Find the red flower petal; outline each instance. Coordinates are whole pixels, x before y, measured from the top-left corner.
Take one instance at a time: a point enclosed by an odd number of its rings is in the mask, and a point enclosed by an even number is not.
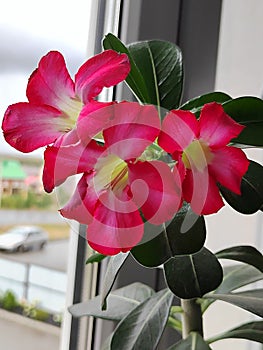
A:
[[[87,239],[90,246],[102,254],[113,255],[122,252],[126,252],[139,243],[142,238],[144,230],[143,222],[137,207],[130,200],[129,196],[123,191],[121,198],[116,198],[111,191],[107,191],[100,196],[99,201],[96,206],[92,223],[89,225],[87,233]],[[122,212],[118,211],[119,204],[116,205],[116,210],[113,210],[116,201],[122,200]]]
[[[87,230],[87,240],[91,248],[100,253],[101,254],[105,255],[110,256],[116,255],[122,252],[126,252],[130,250],[131,249],[126,249],[114,248],[98,244],[94,243],[93,241],[89,241],[89,236],[88,231],[89,227]]]
[[[185,178],[183,182],[183,196],[186,201],[191,204],[192,210],[197,214],[202,215],[206,215],[216,213],[224,204],[215,181],[211,175],[209,175],[208,171],[205,173],[197,172],[197,171],[193,173],[191,170],[187,169]]]
[[[205,105],[202,109],[199,122],[200,124],[200,138],[207,142],[208,145],[213,148],[217,148],[222,147],[228,144],[233,138],[237,137],[244,128],[245,127],[237,123],[224,112],[222,105],[214,102]]]
[[[27,88],[27,95],[29,102],[36,104],[46,104],[64,111],[69,109],[73,101],[71,100],[75,97],[74,84],[68,72],[63,56],[58,51],[51,51],[40,60],[38,68],[33,72],[29,80]]]
[[[130,70],[130,66],[128,58],[126,54],[120,54],[112,50],[107,50],[91,58],[85,63],[81,66],[75,77],[76,87],[76,93],[79,97],[85,104],[92,99],[97,96],[101,92],[104,87],[110,87],[115,85],[124,80],[127,76]]]
[[[199,127],[198,122],[194,114],[188,111],[178,110],[173,110],[166,116],[163,122],[162,126],[162,130],[158,139],[159,144],[166,152],[171,153],[178,151],[182,151],[192,142],[194,138],[198,138],[199,134]]]
[[[61,135],[54,143],[53,146],[58,147],[63,146],[67,146],[75,144],[80,141],[79,140],[79,139],[76,128],[75,128],[70,131],[66,133]]]
[[[109,150],[109,153],[113,153],[117,155],[122,159],[126,160],[139,157],[142,154],[146,147],[152,144],[159,134],[160,126],[160,122],[157,111],[155,106],[151,105],[141,105],[135,102],[124,102],[116,104],[106,108],[112,111],[112,116],[110,119],[109,127],[103,130],[103,134],[105,143]]]
[[[103,102],[92,101],[83,107],[78,118],[77,123],[77,130],[79,138],[85,143],[102,131],[105,128],[109,125],[112,114],[112,109],[108,106],[110,106],[115,102],[101,103]]]
[[[81,179],[79,181],[77,185],[77,187],[74,193],[66,205],[61,209],[60,210],[60,214],[64,217],[72,220],[72,219],[77,221],[80,223],[85,224],[89,224],[92,222],[93,218],[92,213],[88,210],[86,205],[85,204],[85,198],[87,195],[87,184],[86,175],[83,175]]]
[[[181,204],[181,189],[179,176],[175,179],[168,165],[160,161],[153,161],[149,162],[138,162],[134,164],[129,164],[129,181],[134,202],[140,207],[145,218],[150,222],[157,225],[163,223],[168,220],[171,219],[178,210]]]
[[[178,152],[177,154],[173,153],[173,157],[176,157],[173,159],[177,160],[177,162],[174,167],[173,172],[176,179],[177,184],[179,181],[177,179],[180,179],[181,183],[180,181],[181,185],[186,175],[186,169],[184,164],[182,160],[181,153]]]
[[[212,163],[209,166],[209,172],[212,174],[216,181],[236,194],[240,194],[241,181],[243,176],[246,172],[249,166],[249,162],[246,156],[242,150],[234,147],[224,147],[213,152],[214,156]]]
[[[46,192],[52,192],[55,186],[58,186],[64,182],[68,177],[72,175],[90,171],[92,170],[98,159],[104,151],[104,148],[100,146],[93,140],[85,147],[80,141],[76,144],[68,146],[56,147],[49,147],[45,150],[44,157],[45,161],[43,173],[43,184]]]
[[[49,106],[39,105],[32,105],[28,103],[18,103],[8,107],[3,120],[2,127],[4,132],[4,136],[7,142],[13,147],[22,152],[30,152],[38,148],[52,143],[68,129],[67,119],[61,117],[61,112]]]

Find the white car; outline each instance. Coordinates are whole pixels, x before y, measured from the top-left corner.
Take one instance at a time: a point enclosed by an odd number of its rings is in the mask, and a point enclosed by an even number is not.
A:
[[[34,226],[17,226],[0,235],[0,250],[3,250],[11,252],[16,251],[23,252],[34,248],[41,249],[45,246],[48,240],[48,234],[41,228]]]

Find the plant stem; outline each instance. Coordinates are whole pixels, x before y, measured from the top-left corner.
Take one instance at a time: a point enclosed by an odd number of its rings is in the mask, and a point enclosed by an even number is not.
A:
[[[169,315],[168,322],[168,326],[169,326],[181,333],[182,333],[182,325],[180,321],[170,316]]]
[[[201,307],[199,303],[197,303],[197,299],[181,299],[181,305],[183,310],[182,319],[182,335],[184,339],[188,337],[189,333],[193,331],[198,332],[203,338],[203,329],[202,316]]]

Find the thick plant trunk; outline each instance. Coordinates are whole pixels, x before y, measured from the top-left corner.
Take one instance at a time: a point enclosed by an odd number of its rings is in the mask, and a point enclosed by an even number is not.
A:
[[[202,337],[203,335],[203,326],[202,317],[201,306],[198,304],[196,299],[181,299],[181,305],[183,310],[182,323],[183,330],[182,335],[184,339],[193,331],[198,332]]]

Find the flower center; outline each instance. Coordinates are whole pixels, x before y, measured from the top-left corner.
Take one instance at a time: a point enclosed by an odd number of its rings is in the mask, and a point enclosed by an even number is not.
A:
[[[70,98],[64,105],[62,109],[63,111],[64,117],[65,115],[64,121],[66,132],[71,130],[75,127],[76,121],[83,107],[83,103],[78,99],[76,98]]]
[[[110,189],[115,192],[122,191],[126,186],[128,182],[128,170],[127,163],[114,154],[111,154],[99,159],[95,167],[96,173],[94,177],[94,184],[96,191],[100,191],[104,189]]]
[[[163,149],[157,144],[155,142],[150,145],[146,147],[146,148],[139,158],[138,159],[143,161],[156,160],[161,158],[165,153]]]
[[[210,164],[213,158],[213,155],[209,147],[204,141],[200,140],[194,140],[184,151],[182,157],[183,162],[186,168],[190,169],[194,166],[198,171],[202,171],[206,168],[208,164]]]

